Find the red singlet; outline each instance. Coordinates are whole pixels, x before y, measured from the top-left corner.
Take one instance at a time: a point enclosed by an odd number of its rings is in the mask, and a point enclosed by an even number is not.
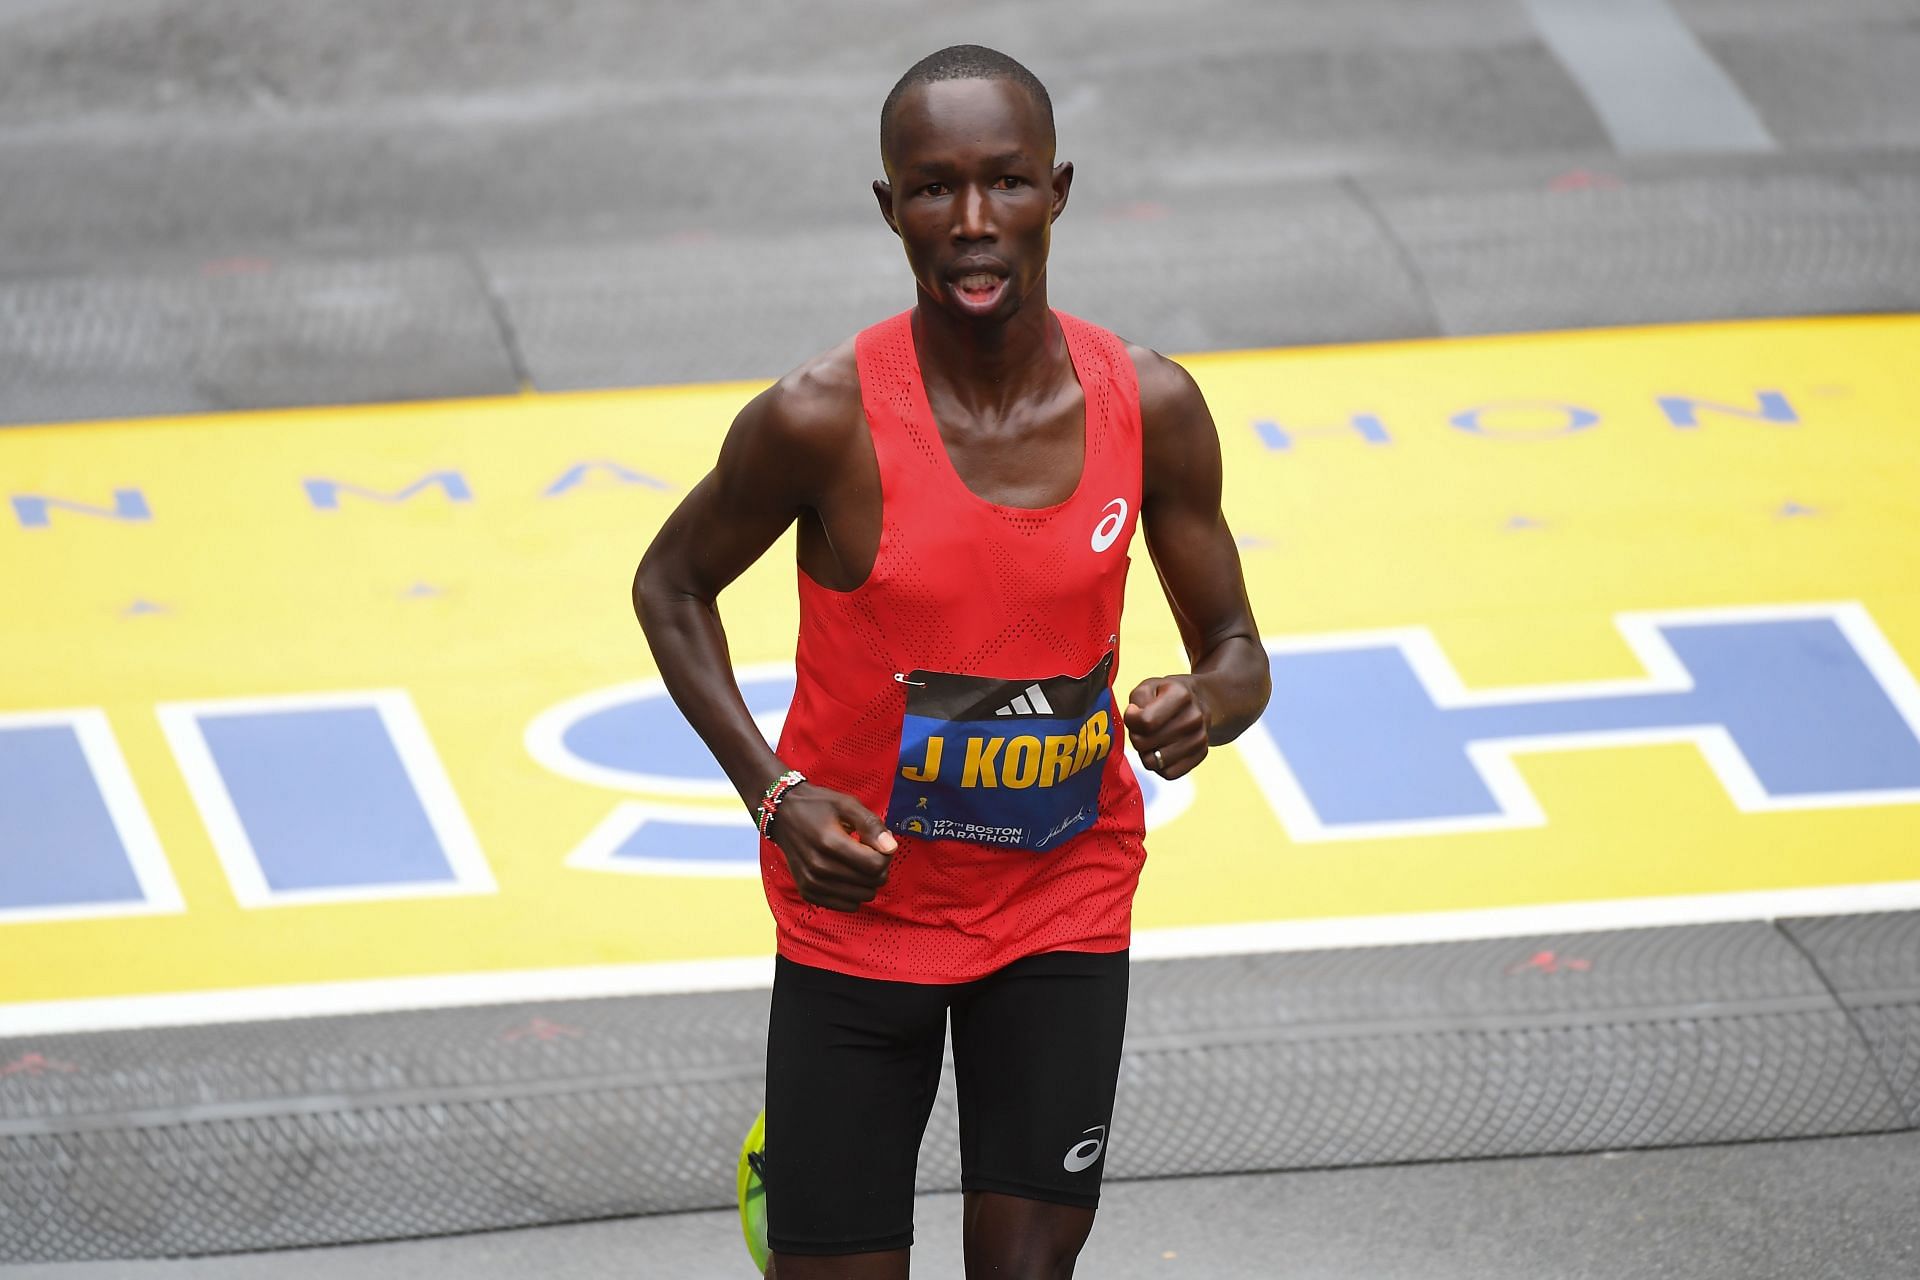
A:
[[[1111,952],[1129,946],[1132,901],[1145,855],[1142,794],[1122,751],[1124,731],[1113,689],[1125,581],[1142,488],[1142,433],[1137,375],[1123,342],[1103,329],[1056,311],[1085,400],[1084,458],[1079,486],[1065,502],[1041,510],[1000,506],[972,494],[954,469],[933,419],[913,345],[909,311],[862,331],[855,342],[860,387],[881,479],[883,527],[874,569],[849,593],[823,587],[800,570],[796,689],[776,752],[819,785],[849,793],[886,821],[899,841],[888,882],[873,901],[848,914],[805,903],[776,844],[761,841],[762,878],[783,954],[792,961],[865,977],[928,983],[967,982],[1030,954],[1052,950]],[[971,839],[913,833],[965,831]]]

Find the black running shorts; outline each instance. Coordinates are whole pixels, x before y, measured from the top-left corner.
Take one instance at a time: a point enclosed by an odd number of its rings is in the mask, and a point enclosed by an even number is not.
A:
[[[769,1241],[776,1253],[835,1255],[905,1248],[911,1244],[917,1157],[940,1077],[948,1015],[952,1023],[964,1188],[1092,1208],[1098,1201],[1122,1045],[1128,984],[1128,952],[1113,953],[1053,952],[1030,956],[971,983],[930,985],[854,977],[777,958],[769,1027],[765,1180]]]

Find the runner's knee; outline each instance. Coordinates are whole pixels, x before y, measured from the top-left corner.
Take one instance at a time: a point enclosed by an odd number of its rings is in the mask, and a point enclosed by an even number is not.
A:
[[[1093,1210],[1007,1196],[973,1193],[965,1221],[964,1248],[967,1280],[1070,1280],[1077,1258],[1091,1231]]]
[[[1071,1280],[1080,1247],[1078,1242],[1063,1242],[1042,1233],[1012,1238],[1002,1238],[979,1244],[969,1241],[966,1251],[966,1277],[970,1280]]]

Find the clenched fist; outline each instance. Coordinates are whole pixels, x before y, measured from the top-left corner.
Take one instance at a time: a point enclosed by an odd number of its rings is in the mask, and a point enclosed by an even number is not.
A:
[[[1208,721],[1205,707],[1191,676],[1177,675],[1144,679],[1132,692],[1122,716],[1134,751],[1149,769],[1170,781],[1192,770],[1208,754]]]

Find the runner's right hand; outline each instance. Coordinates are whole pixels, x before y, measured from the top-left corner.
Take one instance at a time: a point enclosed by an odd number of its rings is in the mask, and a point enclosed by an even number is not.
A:
[[[872,899],[886,882],[897,842],[879,818],[852,796],[805,781],[792,787],[781,799],[772,826],[772,839],[785,855],[799,893],[805,901],[837,911],[851,912]]]

